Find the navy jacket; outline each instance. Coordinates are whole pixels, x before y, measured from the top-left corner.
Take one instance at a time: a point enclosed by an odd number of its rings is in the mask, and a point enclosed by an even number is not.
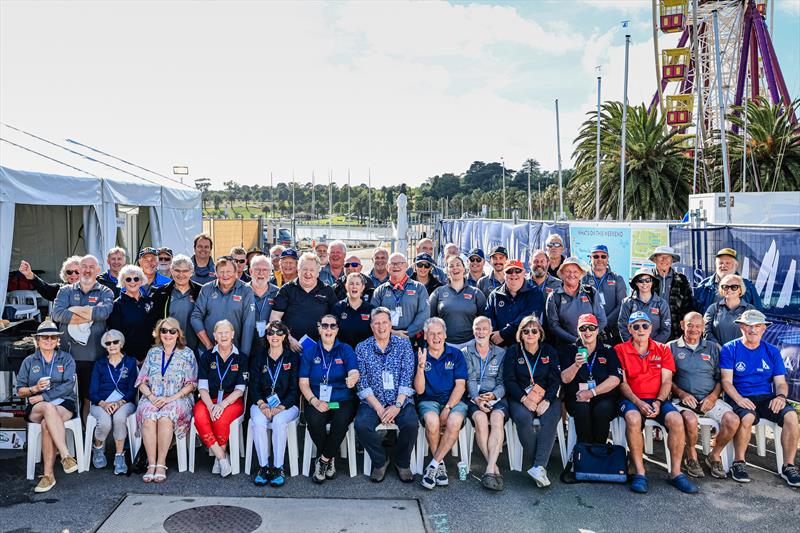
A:
[[[124,400],[129,403],[134,403],[136,391],[135,383],[138,375],[136,359],[124,354],[121,362],[115,367],[111,366],[107,357],[100,358],[94,363],[89,390],[89,399],[92,404],[98,405],[100,401],[104,401],[117,388],[122,395]],[[114,380],[118,380],[115,388]]]
[[[499,331],[503,339],[502,347],[510,346],[516,342],[516,334],[519,324],[523,318],[529,315],[535,315],[542,323],[544,311],[544,306],[541,296],[541,291],[532,289],[528,283],[524,283],[515,296],[510,296],[505,283],[490,294],[487,300],[485,315],[491,320],[493,331]]]

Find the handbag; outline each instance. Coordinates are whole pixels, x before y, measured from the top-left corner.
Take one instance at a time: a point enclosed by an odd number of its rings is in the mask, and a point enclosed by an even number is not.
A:
[[[533,401],[537,405],[543,400],[545,393],[545,389],[538,384],[534,384],[530,391],[527,393],[526,398]]]
[[[144,474],[147,470],[148,466],[148,461],[146,452],[145,447],[142,443],[134,459],[131,464],[131,466],[128,470],[126,476],[136,475],[140,475]]]
[[[583,481],[589,481],[623,483],[627,482],[627,457],[625,448],[619,445],[605,444],[576,443],[570,459],[561,475],[562,483],[575,483]]]

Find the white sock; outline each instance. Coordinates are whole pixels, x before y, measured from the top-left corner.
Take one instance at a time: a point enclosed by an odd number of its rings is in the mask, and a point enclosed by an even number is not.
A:
[[[439,462],[434,459],[432,459],[428,466],[430,467],[437,468],[438,468],[439,465],[441,463]]]

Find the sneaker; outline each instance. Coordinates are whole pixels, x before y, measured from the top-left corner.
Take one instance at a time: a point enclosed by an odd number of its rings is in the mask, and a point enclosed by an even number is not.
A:
[[[631,485],[630,487],[633,492],[640,494],[644,494],[648,492],[648,486],[646,476],[638,474],[634,474],[631,479]]]
[[[214,463],[212,467],[212,474],[220,474],[220,464],[219,459],[215,458]]]
[[[541,488],[546,487],[550,485],[550,481],[547,475],[545,468],[540,466],[532,466],[527,472],[530,477],[536,482],[537,486]]]
[[[106,460],[104,447],[97,448],[92,445],[92,463],[95,469],[101,469],[107,467],[107,460]]]
[[[435,481],[437,486],[449,486],[449,480],[447,475],[446,466],[443,460],[439,465],[437,469],[435,477]]]
[[[419,483],[426,489],[431,490],[436,487],[436,476],[438,468],[432,465],[428,465]]]
[[[335,458],[331,458],[327,464],[325,473],[325,477],[329,480],[335,479],[337,473],[335,466]]]
[[[669,483],[682,492],[688,494],[696,494],[698,491],[698,487],[693,483],[684,475],[684,474],[680,474],[677,476],[669,480]]]
[[[796,465],[791,464],[789,465],[784,465],[781,471],[780,476],[786,481],[789,486],[796,487],[800,487],[800,472]]]
[[[283,468],[272,468],[272,477],[269,482],[270,486],[275,487],[282,487],[285,483],[285,477],[284,473]]]
[[[742,483],[749,483],[751,479],[748,474],[746,468],[746,463],[743,461],[734,461],[731,467],[731,477],[736,481]]]
[[[269,483],[270,479],[271,471],[271,467],[267,466],[263,467],[260,467],[254,479],[254,484],[258,486],[265,486]]]
[[[704,478],[705,474],[699,462],[695,459],[686,459],[685,464],[685,468],[688,475],[692,477],[699,478]]]
[[[232,467],[228,456],[226,454],[226,457],[219,461],[220,472],[220,476],[224,478],[228,476],[232,473]]]
[[[77,462],[75,458],[71,456],[67,456],[61,459],[61,463],[65,473],[67,474],[75,472],[78,470],[78,466]]]
[[[53,476],[43,475],[33,492],[40,493],[46,492],[50,490],[55,486],[56,482]]]
[[[326,479],[326,473],[328,465],[327,463],[323,462],[321,458],[317,458],[315,462],[314,469],[312,476],[312,481],[318,484],[323,483]]]
[[[712,477],[719,479],[727,479],[727,474],[724,469],[721,461],[712,460],[710,456],[706,456],[704,461],[706,465],[710,470]]]
[[[119,475],[126,474],[128,470],[124,454],[115,454],[114,461],[114,474]]]

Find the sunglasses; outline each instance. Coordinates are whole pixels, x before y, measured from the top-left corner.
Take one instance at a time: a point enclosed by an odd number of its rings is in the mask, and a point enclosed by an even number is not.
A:
[[[326,330],[331,329],[329,330],[334,330],[338,329],[339,326],[335,323],[321,323],[317,326],[321,329]]]
[[[549,243],[545,245],[549,248],[555,248],[562,247],[564,246],[560,243],[555,242],[553,243]]]
[[[596,255],[592,255],[592,258],[596,260],[603,259],[607,259],[608,257],[607,255],[595,254]]]
[[[641,329],[645,331],[650,329],[651,328],[651,324],[647,322],[643,322],[645,323],[638,324],[634,324],[630,327],[635,331],[639,331]]]
[[[649,277],[641,277],[636,280],[637,285],[639,283],[652,283],[653,281],[653,279]]]
[[[173,335],[177,334],[178,330],[175,328],[160,328],[160,333],[163,334],[168,334]]]
[[[266,335],[269,336],[282,336],[286,335],[286,331],[278,329],[271,329],[266,331]]]
[[[38,336],[39,340],[55,341],[59,340],[59,337],[54,335],[40,335],[42,336]]]
[[[362,265],[361,264],[360,262],[349,262],[344,264],[344,267],[349,268],[355,268]]]
[[[584,332],[588,331],[593,332],[597,330],[598,330],[598,326],[592,325],[583,325],[578,328],[579,332]]]
[[[159,257],[158,260],[160,262],[170,262],[171,260],[171,258],[169,257]]]
[[[133,283],[141,281],[139,280],[141,279],[137,276],[133,277],[127,277],[123,280],[128,283]]]
[[[113,340],[107,341],[103,344],[107,347],[109,347],[113,345],[118,345],[120,342],[120,340],[116,339],[117,340]]]
[[[68,275],[77,275],[81,272],[78,270],[65,270],[65,274]]]
[[[741,290],[740,289],[740,285],[738,284],[733,284],[729,285],[721,285],[720,288],[724,291],[730,290],[735,291]]]
[[[513,268],[506,271],[506,274],[521,274],[522,272],[522,270],[517,268]]]
[[[233,259],[233,261],[239,264],[244,264],[246,263],[246,259]]]
[[[470,263],[480,263],[484,261],[484,260],[479,257],[471,257],[469,260]]]
[[[417,268],[424,268],[428,269],[432,267],[431,266],[429,263],[425,262],[420,262],[416,263],[416,265]]]
[[[526,328],[522,330],[522,334],[525,335],[532,335],[536,334],[537,335],[539,334],[539,330],[535,328]]]

